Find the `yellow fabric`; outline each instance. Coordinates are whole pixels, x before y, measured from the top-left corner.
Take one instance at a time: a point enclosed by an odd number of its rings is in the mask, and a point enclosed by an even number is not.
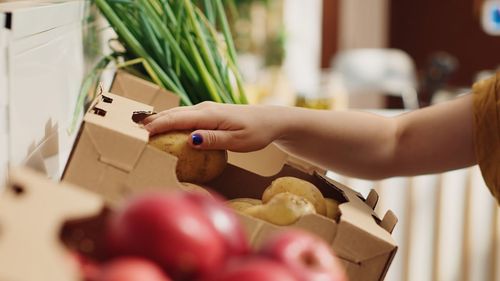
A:
[[[497,72],[496,75],[488,79],[476,83],[473,87],[474,124],[475,144],[476,157],[486,184],[499,203],[500,201],[500,110],[500,72]]]

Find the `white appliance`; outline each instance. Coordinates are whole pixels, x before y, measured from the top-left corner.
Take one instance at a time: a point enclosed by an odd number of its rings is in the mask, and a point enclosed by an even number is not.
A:
[[[6,166],[29,165],[45,172],[52,177],[59,178],[67,160],[77,132],[68,132],[72,119],[81,83],[85,73],[82,37],[82,26],[85,0],[73,1],[25,1],[0,4],[0,157],[0,175],[5,175]]]
[[[6,43],[5,32],[2,27],[0,30],[0,183],[4,182],[4,178],[7,167],[8,160],[7,125],[7,97],[5,93],[7,92],[7,84],[6,73],[7,69],[6,56]],[[5,23],[5,15],[0,14],[0,23]]]

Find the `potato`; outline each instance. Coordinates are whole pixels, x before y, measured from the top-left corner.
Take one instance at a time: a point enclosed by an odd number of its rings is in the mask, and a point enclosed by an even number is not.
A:
[[[318,188],[314,185],[304,180],[298,178],[292,177],[282,177],[274,180],[269,187],[267,187],[263,194],[262,199],[263,203],[267,203],[275,196],[280,193],[289,192],[299,196],[303,197],[313,204],[315,208],[317,213],[322,215],[326,215],[326,205],[325,200],[322,194]]]
[[[304,198],[288,192],[283,193],[280,193],[272,197],[269,202],[263,205],[258,205],[250,207],[244,210],[243,213],[266,221],[281,226],[289,225],[294,223],[304,215],[316,213],[315,206]]]
[[[178,159],[176,170],[177,177],[180,182],[200,183],[200,184],[209,182],[214,179],[222,173],[227,163],[227,152],[224,150],[198,150],[191,147],[188,142],[190,132],[186,131],[181,131],[177,132],[171,132],[154,136],[150,139],[149,144],[161,150],[176,156]]]
[[[195,184],[182,182],[181,185],[181,189],[187,192],[199,192],[208,195],[212,196],[210,192],[206,189],[200,186]]]
[[[331,198],[325,198],[326,206],[326,212],[327,212],[326,216],[331,219],[336,220],[340,217],[340,211],[338,206],[339,204],[340,203]]]
[[[250,207],[258,205],[262,205],[262,201],[258,199],[248,198],[238,198],[227,201],[228,206],[237,211],[241,212],[245,210]]]

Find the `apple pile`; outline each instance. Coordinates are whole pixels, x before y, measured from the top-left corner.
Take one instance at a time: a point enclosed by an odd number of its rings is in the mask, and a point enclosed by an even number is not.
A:
[[[179,192],[148,194],[133,198],[110,216],[106,225],[105,237],[109,256],[104,262],[99,263],[83,258],[78,262],[85,281],[210,281],[248,281],[252,280],[267,281],[343,281],[347,280],[328,244],[311,233],[301,230],[289,228],[272,236],[257,249],[251,249],[241,225],[232,209],[226,206],[225,202],[215,194],[209,195],[203,193],[179,191]]]

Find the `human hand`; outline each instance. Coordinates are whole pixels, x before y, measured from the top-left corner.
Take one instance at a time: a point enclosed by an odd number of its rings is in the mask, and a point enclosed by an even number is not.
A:
[[[212,102],[204,102],[193,106],[179,107],[163,111],[157,114],[150,116],[143,121],[146,129],[153,135],[169,131],[190,130],[194,130],[191,135],[190,143],[193,147],[203,149],[225,149],[240,152],[247,152],[262,149],[279,137],[282,130],[280,121],[276,116],[281,116],[279,112],[286,110],[284,107],[220,104]]]

